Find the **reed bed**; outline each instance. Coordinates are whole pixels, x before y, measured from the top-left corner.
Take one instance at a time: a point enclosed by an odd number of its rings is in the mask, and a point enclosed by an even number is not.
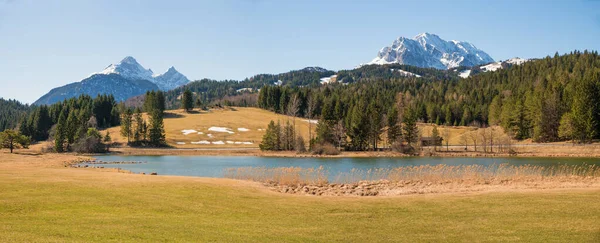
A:
[[[552,166],[524,165],[496,164],[490,165],[426,165],[391,168],[381,168],[365,170],[355,169],[349,172],[330,176],[327,169],[322,167],[317,168],[281,167],[274,168],[256,167],[228,168],[225,172],[225,177],[234,179],[249,180],[267,183],[274,183],[280,185],[322,185],[332,183],[357,183],[363,181],[385,181],[395,183],[399,182],[414,181],[436,183],[458,182],[485,183],[492,181],[526,181],[568,178],[572,179],[583,178],[600,178],[600,167],[596,165],[568,165],[564,164]],[[334,177],[332,181],[327,180]]]
[[[354,183],[360,181],[371,181],[386,180],[391,182],[408,181],[440,182],[447,181],[480,181],[503,180],[542,180],[548,178],[575,177],[579,177],[583,178],[587,177],[600,178],[600,167],[595,165],[564,165],[566,164],[551,166],[525,165],[495,164],[489,165],[450,165],[440,164],[438,165],[429,165],[411,166],[392,168],[381,168],[365,170],[354,169],[348,173],[341,173],[335,177],[335,182],[340,183]]]
[[[325,168],[321,166],[317,168],[286,167],[269,168],[265,167],[252,167],[230,168],[225,169],[224,177],[228,178],[255,181],[267,183],[274,183],[282,185],[295,185],[302,184],[323,185],[328,183],[328,171],[324,169]]]

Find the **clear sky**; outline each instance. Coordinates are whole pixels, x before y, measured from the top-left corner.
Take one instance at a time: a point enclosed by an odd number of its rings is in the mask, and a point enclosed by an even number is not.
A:
[[[318,66],[335,70],[352,68],[375,57],[379,49],[400,36],[411,37],[423,32],[434,33],[447,40],[458,40],[471,42],[497,60],[519,57],[531,58],[584,49],[600,50],[600,1],[591,0],[503,1],[328,1],[324,0],[304,1],[250,0],[169,1],[137,0],[0,0],[0,97],[11,98],[30,103],[55,87],[78,81],[92,73],[97,72],[129,55],[134,57],[145,67],[161,73],[172,65],[192,80],[204,78],[223,79],[240,79],[261,73],[278,73],[310,66]]]

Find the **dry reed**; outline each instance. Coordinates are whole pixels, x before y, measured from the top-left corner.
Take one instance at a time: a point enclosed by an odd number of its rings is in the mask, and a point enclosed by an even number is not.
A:
[[[376,181],[385,180],[390,182],[415,181],[436,183],[441,182],[481,182],[511,180],[517,180],[522,181],[569,178],[600,178],[600,167],[596,165],[565,165],[565,164],[550,166],[526,165],[495,164],[491,165],[441,165],[426,165],[391,168],[380,168],[364,170],[354,169],[350,172],[338,174],[330,177],[328,171],[322,167],[317,168],[281,167],[273,168],[257,167],[230,168],[225,170],[225,177],[236,179],[249,180],[282,185],[323,185],[329,183],[328,178],[335,178],[332,183],[356,183],[360,181]]]
[[[328,172],[321,166],[317,168],[285,167],[270,168],[264,167],[251,167],[231,168],[225,169],[224,177],[228,178],[246,180],[257,181],[267,183],[276,183],[282,185],[293,185],[304,184],[323,185],[328,183],[327,177]]]

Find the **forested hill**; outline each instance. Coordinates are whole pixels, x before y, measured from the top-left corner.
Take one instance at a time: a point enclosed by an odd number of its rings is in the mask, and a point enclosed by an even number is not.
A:
[[[195,100],[199,99],[201,103],[207,104],[216,100],[228,99],[232,105],[243,106],[256,105],[256,94],[259,89],[266,85],[278,85],[294,87],[303,86],[320,86],[320,78],[328,77],[334,74],[335,72],[318,67],[308,67],[303,69],[277,74],[259,74],[241,81],[231,80],[220,81],[208,79],[204,79],[192,82],[186,85],[167,92],[165,96],[167,104],[167,108],[174,109],[180,106],[180,96],[186,88],[195,93]],[[141,97],[135,97],[129,100],[139,104],[143,103]],[[253,93],[255,95],[247,95]]]
[[[360,79],[349,85],[332,85],[316,88],[307,87],[299,88],[272,86],[261,89],[258,99],[259,107],[283,113],[288,113],[290,102],[296,95],[299,99],[300,115],[306,116],[311,112],[316,118],[335,121],[343,120],[348,129],[359,126],[369,126],[361,123],[360,119],[369,119],[379,124],[371,124],[376,131],[382,129],[381,121],[393,108],[401,112],[408,110],[423,122],[431,122],[440,124],[485,126],[499,124],[516,138],[521,139],[531,138],[535,141],[546,142],[573,138],[580,141],[589,141],[600,136],[600,57],[597,52],[581,52],[577,51],[566,55],[543,58],[493,72],[484,73],[465,79],[450,77],[440,79],[395,77],[373,75],[367,79]],[[309,103],[313,103],[312,110],[308,109]],[[364,67],[368,70],[373,67]]]
[[[6,100],[0,97],[0,132],[6,130],[4,129],[9,129],[16,128],[18,121],[25,117],[30,110],[31,109],[29,105],[23,104],[16,100],[10,100],[12,99]]]

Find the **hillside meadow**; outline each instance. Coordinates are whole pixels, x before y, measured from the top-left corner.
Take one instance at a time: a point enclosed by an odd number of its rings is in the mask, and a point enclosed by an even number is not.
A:
[[[270,121],[279,121],[283,126],[288,120],[292,123],[294,118],[262,109],[249,107],[229,107],[222,109],[213,109],[206,111],[193,110],[193,112],[187,113],[180,109],[166,111],[164,122],[167,143],[171,146],[178,148],[200,148],[223,147],[229,148],[242,147],[247,147],[257,148],[260,143]],[[451,127],[437,126],[440,136],[449,138],[449,145],[464,145],[463,137],[468,138],[467,144],[472,145],[471,134],[479,134],[480,130],[473,127],[459,126]],[[309,132],[309,124],[307,118],[295,118],[296,123],[296,132],[308,142]],[[113,127],[108,129],[114,142],[126,143],[127,138],[120,136],[120,127]],[[431,136],[434,125],[421,123],[418,126],[422,136]],[[496,127],[494,131],[496,138],[507,138],[500,127]],[[225,144],[192,144],[199,141],[214,142],[221,141]],[[227,128],[229,132],[219,131],[210,131],[210,127]],[[311,124],[312,136],[315,136],[316,126],[315,121]],[[246,144],[228,144],[227,141],[236,142],[246,142]],[[388,145],[385,141],[381,141],[380,146]],[[384,135],[381,140],[386,140]],[[187,135],[183,132],[188,130]]]
[[[257,183],[236,180],[129,174],[99,169],[78,169],[65,167],[63,163],[79,159],[75,155],[38,154],[20,150],[18,154],[0,153],[0,238],[4,242],[85,242],[181,241],[275,242],[288,241],[295,242],[318,241],[322,242],[463,241],[594,242],[600,240],[600,190],[595,189],[496,191],[477,193],[435,194],[369,198],[357,197],[319,197],[281,194],[269,190]]]

